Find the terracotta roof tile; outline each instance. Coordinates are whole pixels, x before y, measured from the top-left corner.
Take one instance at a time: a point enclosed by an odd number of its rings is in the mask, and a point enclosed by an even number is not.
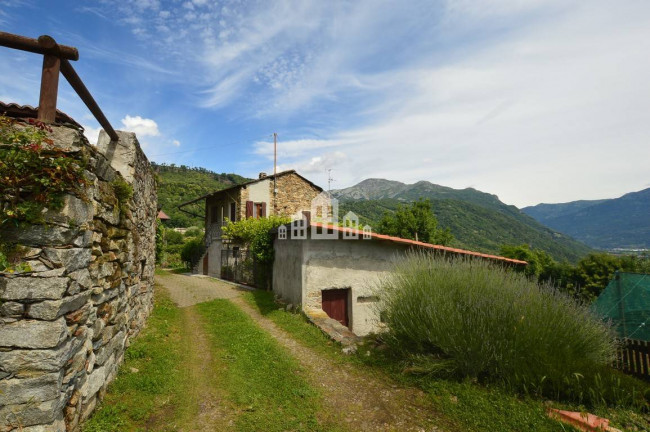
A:
[[[410,245],[463,255],[479,257],[519,265],[528,265],[526,261],[508,258],[501,256],[487,254],[461,249],[438,245],[407,239],[382,234],[370,233],[372,239],[384,240],[396,243]],[[358,234],[361,238],[363,235],[363,231],[350,228],[323,224],[316,222],[312,222],[311,225],[316,227],[332,229],[341,232],[352,232]]]
[[[19,105],[15,103],[7,103],[0,101],[0,115],[5,115],[14,118],[38,118],[38,108],[35,108],[29,105]],[[83,127],[73,119],[73,118],[59,110],[57,110],[55,122],[59,124],[70,124],[83,129]]]

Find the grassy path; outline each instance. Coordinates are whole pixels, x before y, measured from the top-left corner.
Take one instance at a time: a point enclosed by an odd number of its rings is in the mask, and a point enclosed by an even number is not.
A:
[[[184,371],[187,390],[183,396],[187,405],[191,408],[186,416],[179,421],[178,430],[193,431],[218,431],[232,429],[233,421],[233,412],[224,402],[225,396],[220,384],[220,364],[215,362],[210,345],[210,339],[205,330],[205,325],[202,318],[199,314],[196,306],[183,308],[183,333],[185,340],[185,359],[186,367]]]
[[[239,297],[231,300],[262,328],[284,347],[307,371],[310,382],[322,391],[325,397],[324,404],[327,412],[341,413],[341,422],[354,431],[409,431],[436,430],[434,424],[437,417],[436,412],[424,393],[416,389],[400,386],[386,380],[380,380],[369,374],[362,373],[351,364],[335,363],[329,358],[300,343],[243,299]]]
[[[382,367],[373,367],[374,356],[346,356],[317,329],[299,316],[279,310],[269,292],[239,292],[226,283],[203,278],[182,276],[165,273],[157,273],[156,305],[146,328],[128,350],[116,381],[109,389],[104,403],[84,427],[84,431],[276,431],[467,431],[520,430],[565,431],[572,430],[546,418],[543,403],[536,401],[526,401],[467,383],[432,381],[430,388],[415,385],[407,380],[397,380]]]

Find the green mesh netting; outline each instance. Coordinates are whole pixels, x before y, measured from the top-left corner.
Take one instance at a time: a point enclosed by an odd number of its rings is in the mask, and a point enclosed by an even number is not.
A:
[[[641,274],[617,272],[606,288],[597,299],[593,305],[594,310],[600,315],[611,320],[620,336],[645,341],[650,341],[650,274]]]

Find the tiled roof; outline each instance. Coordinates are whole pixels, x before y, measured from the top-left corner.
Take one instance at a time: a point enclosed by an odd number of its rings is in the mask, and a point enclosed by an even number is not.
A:
[[[389,241],[400,244],[410,245],[462,255],[479,257],[519,265],[526,265],[529,264],[525,261],[471,251],[461,249],[438,245],[407,239],[375,233],[370,233],[372,239]],[[350,232],[358,234],[361,239],[364,234],[362,230],[356,230],[351,228],[328,225],[312,221],[311,226],[330,229],[341,232]]]
[[[167,220],[171,219],[168,215],[161,210],[158,213],[157,218],[161,220]]]
[[[19,105],[15,103],[5,103],[0,100],[0,115],[5,115],[14,118],[38,118],[38,108],[35,108],[29,105]],[[57,110],[55,122],[59,124],[70,124],[83,129],[83,127],[72,118],[66,114],[59,110]]]

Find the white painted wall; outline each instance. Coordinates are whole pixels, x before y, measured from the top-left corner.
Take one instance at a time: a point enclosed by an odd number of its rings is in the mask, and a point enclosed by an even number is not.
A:
[[[382,278],[388,276],[394,262],[408,250],[409,246],[375,240],[276,240],[275,244],[276,256],[274,266],[273,288],[276,293],[288,301],[302,304],[303,308],[322,308],[322,290],[338,288],[351,288],[350,315],[350,328],[356,334],[361,336],[381,330],[376,302],[368,298],[377,294],[377,285]]]
[[[247,186],[248,190],[248,200],[255,202],[267,202],[267,212],[270,205],[270,179],[266,179]]]

